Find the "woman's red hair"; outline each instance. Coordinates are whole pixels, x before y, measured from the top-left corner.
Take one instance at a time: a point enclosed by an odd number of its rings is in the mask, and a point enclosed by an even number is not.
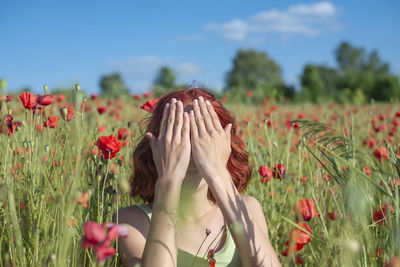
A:
[[[170,102],[172,98],[182,101],[184,106],[191,105],[193,100],[201,96],[206,100],[208,99],[211,103],[220,120],[222,127],[225,128],[227,124],[232,123],[231,136],[231,154],[227,163],[227,168],[238,191],[242,192],[246,189],[251,177],[251,169],[249,165],[247,152],[243,149],[244,145],[242,141],[236,136],[236,125],[232,116],[214,96],[204,88],[190,88],[188,89],[171,92],[159,98],[151,117],[144,120],[150,120],[147,126],[146,132],[151,132],[156,138],[158,135],[165,104]],[[134,169],[130,179],[131,193],[132,197],[140,196],[144,202],[149,203],[154,202],[155,184],[158,177],[157,171],[153,160],[152,151],[148,140],[142,132],[142,138],[133,153],[133,161]],[[215,204],[216,201],[209,187],[207,197]]]

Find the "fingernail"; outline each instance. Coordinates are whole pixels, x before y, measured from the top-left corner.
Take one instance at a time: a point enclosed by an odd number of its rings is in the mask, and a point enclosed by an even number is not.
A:
[[[176,103],[178,101],[174,98],[172,98],[171,102],[174,103]]]
[[[198,104],[198,100],[196,98],[194,101],[195,106],[196,105]]]
[[[210,106],[211,104],[209,100],[206,100],[206,104]]]
[[[204,101],[203,97],[200,96],[199,99],[202,104]]]

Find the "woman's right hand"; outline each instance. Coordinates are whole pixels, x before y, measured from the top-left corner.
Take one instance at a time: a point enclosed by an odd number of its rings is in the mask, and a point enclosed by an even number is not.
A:
[[[191,155],[190,132],[190,124],[188,113],[183,111],[183,105],[181,101],[177,101],[174,97],[170,103],[167,103],[164,108],[160,129],[157,139],[152,133],[147,132],[145,136],[149,140],[152,151],[154,163],[155,163],[158,175],[158,182],[164,182],[175,181],[182,183],[183,179],[185,178]]]

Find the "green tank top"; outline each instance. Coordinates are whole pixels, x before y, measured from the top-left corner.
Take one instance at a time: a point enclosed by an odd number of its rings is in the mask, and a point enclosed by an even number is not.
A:
[[[225,243],[221,249],[214,253],[214,258],[216,261],[215,267],[224,267],[226,266],[231,267],[241,267],[241,260],[237,249],[228,227],[227,230],[227,237]],[[190,267],[195,257],[196,258],[193,267],[199,266],[203,267],[204,265],[205,267],[209,266],[206,258],[199,257],[185,251],[178,249],[177,260],[177,267]],[[150,207],[145,204],[136,205],[147,215],[150,223],[151,221],[152,211]]]

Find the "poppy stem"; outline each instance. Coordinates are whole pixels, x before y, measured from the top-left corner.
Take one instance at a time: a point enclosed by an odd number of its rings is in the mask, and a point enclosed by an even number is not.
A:
[[[192,262],[190,266],[191,267],[192,267],[195,262],[196,259],[197,261],[197,256],[201,248],[208,236],[206,233],[206,236],[203,240],[201,244],[196,253],[195,257]]]
[[[100,222],[103,223],[103,219],[104,205],[104,194],[105,186],[109,170],[110,162],[110,160],[108,159],[107,161],[107,167],[105,176],[103,182],[102,191],[102,195],[101,212],[101,218]],[[109,159],[110,157],[110,152],[109,153],[108,151],[109,155],[108,157]]]
[[[225,225],[224,224],[221,228],[221,229],[217,235],[213,240],[206,250],[206,254],[204,254],[202,258],[204,258],[208,252],[211,246],[219,236],[222,232],[227,226]]]

